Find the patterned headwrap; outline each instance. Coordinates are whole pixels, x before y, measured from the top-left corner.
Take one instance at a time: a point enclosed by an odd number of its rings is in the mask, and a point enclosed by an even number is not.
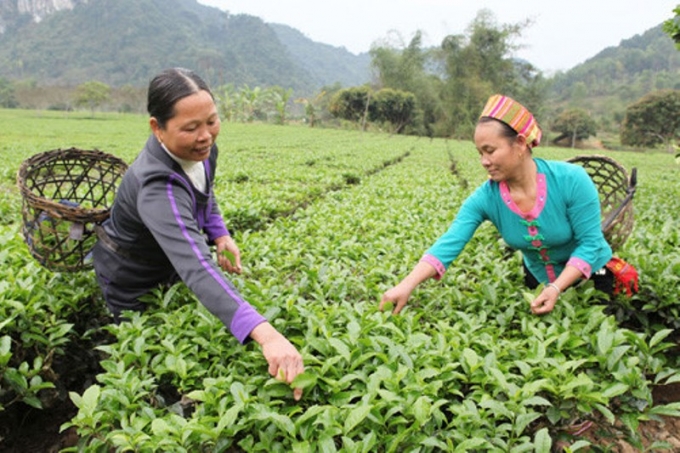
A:
[[[516,101],[506,96],[497,94],[490,97],[481,113],[480,117],[490,117],[501,121],[509,126],[518,133],[526,137],[527,141],[532,148],[538,146],[542,136],[542,132],[537,122],[532,114],[522,105]]]

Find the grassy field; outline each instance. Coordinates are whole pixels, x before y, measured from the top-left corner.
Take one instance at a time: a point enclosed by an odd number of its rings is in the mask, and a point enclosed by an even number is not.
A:
[[[0,257],[0,375],[0,402],[8,414],[22,404],[48,409],[68,401],[68,392],[78,408],[71,421],[80,446],[88,450],[189,451],[546,451],[566,438],[574,451],[592,444],[595,451],[620,438],[636,446],[650,446],[639,426],[678,412],[676,404],[662,405],[651,395],[661,384],[678,379],[675,351],[680,267],[680,246],[676,216],[680,209],[680,168],[668,153],[606,152],[627,168],[638,167],[635,230],[618,254],[638,267],[641,289],[632,299],[621,298],[606,307],[595,304],[593,289],[567,290],[553,314],[539,318],[528,313],[518,255],[507,253],[492,227],[483,226],[441,282],[428,282],[415,292],[409,308],[397,318],[377,311],[379,295],[406,275],[429,245],[448,227],[459,204],[486,178],[472,143],[358,132],[253,124],[223,124],[216,192],[227,224],[233,229],[243,254],[245,273],[233,280],[243,294],[302,350],[308,369],[298,384],[306,388],[302,403],[293,404],[289,388],[268,377],[263,357],[253,344],[240,346],[182,285],[151,295],[147,312],[118,327],[106,327],[107,316],[92,273],[53,273],[34,263],[21,236],[20,198],[15,181],[18,166],[31,155],[55,148],[96,148],[132,162],[149,134],[146,116],[0,110],[0,150],[3,160],[0,182],[0,237],[5,245]],[[538,147],[536,157],[563,159],[589,151]],[[99,373],[96,379],[64,382],[65,368]],[[570,425],[592,420],[597,436],[573,436]]]

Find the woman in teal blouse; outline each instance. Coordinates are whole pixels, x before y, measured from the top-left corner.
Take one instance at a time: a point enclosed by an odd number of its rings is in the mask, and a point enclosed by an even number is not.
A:
[[[542,291],[531,304],[532,313],[541,314],[552,311],[561,292],[580,280],[593,277],[597,288],[611,294],[613,287],[613,276],[604,266],[612,258],[612,250],[601,232],[600,205],[597,188],[581,166],[559,161],[548,161],[532,157],[532,149],[540,143],[541,131],[532,114],[519,103],[505,96],[495,95],[490,98],[483,111],[475,131],[474,140],[483,165],[490,178],[465,200],[450,228],[427,252],[409,275],[382,296],[380,308],[387,302],[395,303],[394,313],[401,311],[416,286],[430,278],[439,279],[459,254],[482,222],[488,220],[494,224],[508,245],[522,251],[526,283],[531,289],[545,283]]]

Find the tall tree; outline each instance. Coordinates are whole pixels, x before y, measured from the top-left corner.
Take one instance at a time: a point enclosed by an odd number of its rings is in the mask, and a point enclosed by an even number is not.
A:
[[[287,117],[287,109],[290,98],[292,97],[293,91],[292,89],[285,89],[281,87],[277,86],[269,89],[276,114],[276,123],[281,125],[285,124]]]
[[[76,106],[83,107],[88,107],[93,115],[96,108],[108,101],[110,97],[111,87],[103,82],[95,81],[90,81],[79,85],[76,89],[74,103]]]
[[[238,92],[233,84],[226,84],[215,88],[213,92],[215,95],[221,117],[224,121],[232,121],[237,119],[239,111],[239,96]]]
[[[476,123],[478,114],[487,98],[496,91],[522,100],[531,110],[538,112],[542,106],[547,90],[547,84],[540,73],[529,63],[514,59],[512,54],[517,47],[513,43],[527,23],[498,25],[490,10],[481,10],[468,28],[465,35],[452,35],[445,38],[439,49],[423,50],[421,33],[416,33],[408,45],[400,47],[387,43],[373,48],[371,52],[373,66],[376,70],[381,88],[390,88],[414,93],[416,100],[416,108],[410,129],[415,133],[441,136],[470,137]]]
[[[373,92],[368,86],[361,86],[340,90],[334,95],[329,107],[330,112],[336,117],[355,122],[361,122],[365,123],[369,109]]]
[[[625,145],[652,147],[663,143],[668,151],[673,152],[673,142],[680,138],[680,90],[662,90],[649,94],[627,108],[621,130],[621,142]]]
[[[372,65],[377,74],[379,88],[389,88],[415,94],[415,106],[412,117],[410,127],[415,133],[423,135],[432,135],[431,126],[443,112],[440,94],[441,81],[432,70],[433,62],[432,52],[422,48],[422,34],[419,30],[405,47],[400,36],[397,42],[386,42],[371,49]]]
[[[584,140],[589,137],[595,135],[597,130],[596,123],[586,111],[582,109],[570,109],[561,113],[554,121],[551,129],[561,134],[553,141],[558,142],[564,139],[570,139],[572,148],[574,147],[577,140]]]
[[[262,88],[258,86],[251,88],[246,84],[241,87],[238,94],[238,104],[240,108],[239,114],[241,119],[247,122],[251,122],[258,118],[262,118],[266,116],[262,110],[263,104],[265,100],[265,94]]]
[[[424,66],[427,60],[427,54],[422,48],[422,33],[417,31],[407,46],[403,48],[396,47],[391,42],[382,47],[375,47],[371,49],[370,53],[372,57],[372,65],[378,72],[379,81],[382,87],[387,87],[407,91],[413,91],[420,82],[425,73]]]
[[[517,47],[513,42],[520,34],[526,23],[514,24],[498,24],[490,10],[481,10],[468,28],[467,35],[452,35],[445,38],[442,43],[440,57],[445,69],[445,84],[442,94],[446,107],[447,117],[442,118],[440,127],[450,135],[462,138],[469,138],[477,121],[477,117],[489,95],[495,92],[512,96],[526,104],[528,108],[536,111],[542,101],[542,91],[533,86],[541,81],[540,75],[531,64],[516,61],[511,55]],[[532,99],[530,104],[523,98],[530,92]]]
[[[303,105],[305,112],[305,118],[309,127],[315,127],[320,119],[323,111],[322,105],[323,107],[324,102],[328,103],[327,98],[329,97],[329,93],[324,89],[323,89],[313,97],[304,97],[296,99],[295,102]]]
[[[411,93],[403,91],[384,88],[375,93],[369,109],[369,118],[372,121],[382,121],[390,123],[393,128],[392,133],[399,133],[414,119],[415,101],[415,96]]]

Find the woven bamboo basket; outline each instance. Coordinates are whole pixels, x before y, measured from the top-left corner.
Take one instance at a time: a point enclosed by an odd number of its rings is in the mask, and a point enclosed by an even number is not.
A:
[[[17,174],[17,181],[22,197],[22,231],[32,256],[45,267],[54,271],[78,271],[91,268],[91,251],[97,239],[93,227],[108,218],[118,185],[127,168],[127,164],[119,158],[97,150],[84,150],[72,148],[53,150],[34,155],[22,163]]]
[[[637,180],[636,169],[633,167],[630,178],[625,168],[613,159],[599,155],[589,155],[587,156],[575,156],[567,161],[583,166],[597,187],[600,197],[602,221],[602,229],[605,237],[613,250],[619,249],[625,242],[631,234],[634,223],[633,196],[635,192]]]

